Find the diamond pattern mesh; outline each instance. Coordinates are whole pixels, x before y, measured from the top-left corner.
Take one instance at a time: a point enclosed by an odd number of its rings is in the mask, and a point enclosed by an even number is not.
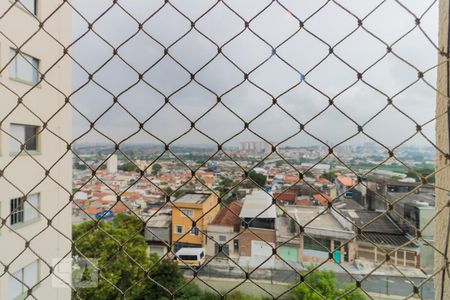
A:
[[[435,115],[437,56],[447,56],[438,48],[436,38],[438,1],[372,1],[362,4],[358,1],[249,1],[152,1],[145,3],[118,0],[93,3],[71,0],[39,1],[35,12],[31,1],[10,0],[1,4],[1,43],[0,84],[4,102],[0,116],[2,140],[11,146],[15,142],[18,151],[9,154],[2,151],[0,170],[1,188],[14,191],[22,202],[11,209],[7,198],[1,208],[1,231],[13,237],[14,255],[0,256],[0,279],[14,278],[24,286],[22,293],[37,300],[40,296],[34,292],[51,279],[55,267],[37,243],[50,231],[63,246],[57,264],[73,256],[89,258],[94,253],[82,253],[77,245],[94,231],[110,241],[112,255],[98,267],[100,281],[112,287],[119,297],[135,299],[134,289],[142,283],[155,283],[168,298],[176,298],[192,282],[204,285],[222,298],[249,284],[272,299],[287,297],[297,286],[304,285],[325,299],[306,279],[318,270],[332,267],[342,281],[355,283],[354,288],[371,298],[389,282],[377,277],[387,265],[399,281],[406,287],[398,294],[404,298],[432,299],[430,286],[443,269],[438,267],[415,278],[397,263],[399,251],[425,245],[437,256],[447,256],[422,236],[446,207],[439,208],[419,229],[402,212],[404,202],[421,190],[435,188],[434,177],[440,168],[423,175],[405,154],[416,142],[448,157],[434,142],[434,123],[448,114]],[[181,287],[165,286],[152,277],[151,270],[175,254],[173,244],[189,237],[193,232],[208,244],[216,245],[216,252],[198,269],[185,264],[186,283]],[[130,248],[137,236],[167,209],[183,214],[193,224],[170,243],[151,231],[144,233],[168,248],[152,265],[141,265]],[[382,190],[383,182],[373,185],[373,177],[394,164],[419,180],[412,188],[391,197]],[[360,222],[340,206],[357,187],[381,200],[383,208]],[[240,188],[259,190],[269,198],[268,206],[251,218],[243,219],[229,204],[238,197]],[[366,271],[356,274],[352,264],[341,262],[335,253],[348,251],[357,240],[372,249],[378,258]],[[307,179],[326,163],[352,178],[352,182],[332,196],[326,186],[319,186]],[[272,253],[251,265],[228,253],[236,241],[249,235]],[[331,216],[349,225],[346,241],[332,247],[310,229]],[[213,193],[215,202],[198,217],[191,216],[175,201],[182,193],[192,190]],[[122,211],[141,220],[134,235],[118,238],[100,221],[112,212]],[[300,262],[293,263],[282,254],[283,247],[306,241],[316,244],[315,250],[325,254],[308,269]],[[225,240],[216,240],[201,224],[210,222],[220,209],[241,222],[241,227]],[[297,189],[307,190],[306,195],[319,199],[317,214],[307,220],[285,203],[285,196]],[[371,228],[388,218],[409,229],[409,233],[386,249]],[[143,275],[140,281],[116,282],[107,276],[107,264],[115,265],[120,260],[137,267]],[[14,270],[29,255],[36,257],[47,274],[32,286]],[[269,192],[254,173],[265,166],[289,176],[290,181],[277,191]],[[107,208],[97,218],[76,195],[81,191],[93,196],[94,184],[108,195]],[[129,176],[126,186],[107,174],[105,167],[116,155],[121,163],[139,171]],[[64,219],[71,208],[93,224],[86,233],[73,237]],[[275,244],[252,225],[275,208],[277,215]],[[346,149],[355,143],[370,143],[378,159],[367,166],[368,157],[349,157]],[[29,197],[44,186],[58,190],[57,204],[51,212],[47,209],[43,191],[38,202]],[[249,139],[264,144],[259,154],[247,157],[235,148]],[[289,150],[294,144],[316,147],[319,154],[301,163],[300,154]],[[151,190],[145,197],[153,210],[146,212],[130,198],[141,187]],[[39,220],[39,229],[33,232],[16,225],[33,210]],[[10,130],[10,123],[25,124],[31,119],[36,131],[20,137]],[[72,161],[78,166],[73,187],[70,178],[61,173]],[[227,171],[211,180],[205,173],[214,163]],[[227,289],[214,284],[213,278],[228,278],[233,284]],[[100,159],[90,160],[89,144],[97,143]],[[74,298],[84,299],[82,291],[67,282]],[[281,292],[267,281],[289,283]],[[73,136],[60,126],[70,127],[72,113],[75,127]],[[283,268],[265,268],[273,259]],[[19,15],[27,20],[21,25],[13,18]],[[138,148],[143,142],[151,144],[151,150]],[[32,144],[43,140],[42,152]],[[282,228],[292,228],[288,235],[281,236]],[[56,148],[52,155],[44,153],[47,148]],[[193,144],[208,145],[185,150]],[[65,22],[64,18],[71,15],[74,22]],[[22,68],[31,73],[21,75]]]

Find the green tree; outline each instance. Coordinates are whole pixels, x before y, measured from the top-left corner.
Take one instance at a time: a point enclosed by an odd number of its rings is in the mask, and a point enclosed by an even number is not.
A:
[[[185,284],[185,280],[183,274],[175,262],[167,260],[163,260],[157,265],[158,272],[155,272],[155,275],[150,277],[153,279],[147,283],[144,289],[143,294],[143,298],[147,300],[154,299],[162,299],[169,298],[170,293],[174,292]]]
[[[94,288],[86,288],[77,290],[77,296],[83,299],[96,299],[100,300],[119,299],[123,298],[120,291],[126,291],[125,298],[130,299],[162,299],[164,295],[171,295],[148,278],[152,278],[171,292],[184,283],[183,275],[173,261],[165,260],[158,261],[158,256],[147,253],[147,245],[142,234],[144,223],[136,217],[118,213],[109,223],[102,221],[97,224],[92,221],[73,226],[74,256],[93,258],[98,260],[97,266],[100,271],[98,286]],[[150,293],[158,294],[158,298],[154,298]]]
[[[171,187],[167,186],[163,188],[162,187],[163,192],[167,195],[171,195],[173,193],[173,189]]]
[[[221,194],[222,195],[226,195],[224,194],[230,193],[231,188],[235,186],[236,184],[236,182],[231,179],[227,177],[220,177],[220,179],[218,185],[218,190]]]
[[[114,217],[110,223],[112,225],[117,228],[121,229],[125,229],[129,231],[131,233],[135,233],[143,231],[144,227],[144,223],[138,218],[137,217],[128,215],[123,213],[119,213]]]
[[[74,163],[74,169],[79,170],[86,170],[88,168],[86,164],[82,163],[81,163],[77,161],[77,162]]]
[[[319,177],[322,178],[326,179],[333,183],[335,181],[336,177],[335,173],[333,172],[326,172],[324,173]]]
[[[273,298],[266,297],[252,296],[254,295],[245,294],[239,291],[236,291],[229,294],[224,298],[227,300],[260,300],[271,299]]]
[[[176,199],[177,198],[182,195],[185,194],[189,193],[193,193],[196,191],[192,189],[185,189],[187,190],[181,189],[176,191],[175,191],[173,195]]]
[[[435,169],[431,168],[417,168],[406,173],[407,177],[415,178],[416,180],[421,181],[420,176],[426,177],[435,172]],[[433,175],[428,178],[428,182],[433,183],[435,182],[435,175]]]
[[[162,168],[162,166],[160,164],[157,163],[153,164],[152,169],[152,170],[151,174],[155,176],[157,176],[161,170]]]
[[[124,171],[130,172],[132,171],[136,171],[137,169],[137,168],[133,163],[129,162],[125,163],[119,166],[118,169]]]
[[[346,284],[341,291],[340,295],[345,295],[345,296],[339,299],[348,300],[366,300],[367,298],[365,294],[360,290],[359,289],[355,289],[356,285],[354,284]],[[348,293],[348,295],[346,295],[344,294]]]
[[[220,177],[219,186],[223,187],[227,187],[229,188],[235,185],[235,182],[231,179],[227,177]]]
[[[190,300],[214,300],[219,298],[216,295],[209,292],[204,291],[199,287],[195,284],[191,282],[183,287],[182,288],[175,296],[175,299]]]
[[[291,292],[291,296],[293,300],[320,300],[324,298],[327,299],[334,299],[341,297],[340,299],[351,300],[362,300],[366,299],[365,295],[358,289],[353,290],[356,285],[346,285],[341,290],[338,286],[339,283],[335,275],[332,271],[327,271],[315,270],[310,273],[305,274],[305,283],[298,284]],[[344,296],[343,295],[349,292],[349,294]]]
[[[258,173],[254,171],[251,171],[249,174],[249,178],[250,178],[257,184],[261,187],[264,187],[266,183],[267,178],[266,177],[264,174]]]
[[[119,289],[123,291],[127,290],[128,297],[133,298],[137,298],[142,292],[144,286],[145,272],[156,261],[156,257],[148,255],[146,251],[147,247],[145,240],[141,234],[136,234],[134,226],[127,227],[128,219],[122,216],[120,221],[118,219],[115,225],[101,221],[98,225],[92,221],[81,224],[73,227],[74,251],[74,255],[91,258],[98,259],[98,267],[100,271],[98,286],[94,288],[79,289],[77,292],[78,296],[85,299],[120,299],[120,294]],[[143,270],[138,266],[142,266]]]

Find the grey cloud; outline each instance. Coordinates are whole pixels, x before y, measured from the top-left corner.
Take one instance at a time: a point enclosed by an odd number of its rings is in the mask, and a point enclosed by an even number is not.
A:
[[[306,82],[332,98],[356,81],[356,73],[333,56],[328,57],[319,67],[308,73],[328,52],[329,48],[304,30],[277,49],[277,53],[294,67],[289,67],[273,56],[271,48],[247,30],[242,35],[223,47],[223,52],[245,72],[249,72],[267,58],[271,57],[268,62],[250,74],[249,79],[273,95],[268,95],[247,82],[223,96],[222,102],[248,121],[272,104],[272,96],[277,97],[287,89],[299,83],[302,74],[306,74]],[[167,96],[191,80],[189,72],[194,73],[217,54],[216,46],[195,31],[191,32],[170,49],[170,54],[189,70],[185,70],[168,57],[164,57],[155,67],[145,74],[144,79]],[[216,98],[244,79],[243,74],[220,54],[211,63],[196,74],[196,80],[211,89],[213,94],[194,82],[170,97],[172,103],[190,118],[198,118],[215,104]],[[131,85],[138,81],[138,75],[120,59],[115,58],[93,77],[104,88],[119,97],[119,102],[142,122],[164,104],[164,95],[141,82],[125,92]],[[293,14],[303,20],[327,1],[279,1],[291,11],[270,7],[250,23],[249,27],[275,47],[298,29]],[[389,96],[393,96],[417,78],[417,71],[390,55],[365,74],[362,78]],[[386,104],[386,96],[359,82],[355,86],[339,95],[335,100],[336,105],[360,124],[364,123]],[[361,72],[386,53],[385,46],[360,28],[335,48],[336,54]],[[356,20],[335,4],[331,4],[305,23],[307,29],[333,45],[357,27]],[[414,26],[414,17],[406,12],[395,2],[382,5],[382,10],[364,20],[364,26],[388,42],[392,42]],[[303,124],[328,105],[328,99],[303,82],[293,90],[279,97],[278,103]],[[197,28],[220,45],[243,29],[243,21],[221,4],[195,23]],[[143,72],[164,55],[163,48],[151,38],[140,32],[117,51],[137,72]],[[170,7],[165,7],[143,26],[162,45],[168,46],[191,28],[190,22]],[[367,132],[389,145],[396,145],[414,130],[415,124],[391,108],[366,126]],[[321,116],[306,125],[306,129],[324,140],[335,144],[356,132],[356,126],[334,108],[330,108]],[[421,123],[433,118],[435,99],[434,91],[424,84],[418,84],[394,98],[394,103]],[[119,8],[115,8],[101,19],[93,28],[116,47],[139,30],[137,24]],[[394,51],[423,70],[436,65],[436,52],[417,28],[412,35],[394,46]],[[220,104],[214,110],[199,121],[196,126],[218,140],[223,141],[242,129],[244,124]],[[255,130],[269,140],[280,141],[298,130],[298,125],[277,108],[266,113],[253,123]],[[112,56],[112,49],[91,33],[76,44],[73,54],[83,66],[91,72]],[[146,124],[149,131],[156,133],[167,142],[190,128],[189,122],[172,108],[165,108]],[[93,83],[74,94],[73,103],[92,120],[112,103],[112,96]],[[99,129],[117,140],[137,131],[137,122],[121,109],[115,108],[98,122]],[[141,22],[163,5],[162,1],[134,1],[118,2]],[[170,1],[182,12],[192,19],[200,17],[216,1]],[[92,21],[107,8],[111,1],[96,1],[76,0],[73,5]],[[248,21],[270,1],[233,1],[225,1]],[[343,1],[337,1],[362,18],[381,1]],[[423,19],[423,27],[433,40],[437,39],[437,19],[428,16]],[[420,16],[426,9],[425,1],[407,1],[408,7]],[[88,80],[86,74],[75,66],[74,73],[74,86],[78,87]],[[303,133],[286,143],[291,145],[313,143],[312,139]],[[75,135],[87,130],[87,123],[75,115]],[[74,18],[75,38],[87,28],[82,19]],[[201,135],[192,133],[182,139],[182,143],[197,143]],[[431,84],[435,83],[435,69],[426,74]],[[428,125],[425,131],[430,138],[434,138],[434,128]],[[132,139],[137,142],[150,140],[143,134]],[[247,133],[235,140],[256,139]],[[436,16],[437,4],[428,14]],[[353,141],[368,141],[363,136]]]

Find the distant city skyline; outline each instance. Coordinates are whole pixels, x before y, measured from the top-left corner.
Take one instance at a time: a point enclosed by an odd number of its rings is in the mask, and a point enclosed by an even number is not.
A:
[[[367,145],[370,143],[364,142],[354,142],[346,143],[342,145],[336,145],[333,143],[327,142],[329,143],[322,144],[318,143],[304,144],[298,143],[300,144],[291,143],[279,145],[278,148],[297,148],[320,147],[327,147],[329,146],[333,148],[357,147],[360,146]],[[74,146],[83,147],[87,146],[90,147],[110,147],[115,148],[114,143],[110,142],[103,141],[99,142],[91,141],[83,141],[81,142],[75,142]],[[210,148],[217,148],[217,144],[212,142],[208,143],[179,143],[175,142],[170,144],[171,147],[187,147]],[[140,146],[151,147],[159,147],[163,148],[165,144],[159,143],[147,143],[144,141],[136,141],[132,143],[127,142],[121,143],[121,149],[128,147]],[[420,143],[416,144],[408,144],[400,146],[396,149],[412,148],[431,149],[434,151],[437,149],[431,144],[427,143]],[[225,144],[223,147],[226,148],[239,148],[239,144],[242,142],[255,142],[253,141],[233,141]],[[377,147],[384,148],[384,147],[374,142],[371,144]],[[391,149],[395,147],[387,146],[386,147]]]

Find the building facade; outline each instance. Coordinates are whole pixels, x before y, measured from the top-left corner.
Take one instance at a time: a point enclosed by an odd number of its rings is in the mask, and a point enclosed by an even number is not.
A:
[[[241,222],[239,215],[242,207],[239,203],[235,202],[221,209],[214,220],[208,225],[207,229],[208,237],[214,241],[207,242],[206,251],[207,256],[228,257],[235,259],[239,258],[239,239],[238,234],[240,230]]]
[[[281,245],[279,254],[284,260],[292,262],[315,263],[320,263],[329,259],[329,254],[332,253],[334,261],[338,263],[353,263],[356,253],[353,231],[344,227],[334,215],[320,206],[284,206],[285,211],[284,216],[279,218],[277,229],[277,242]],[[299,225],[305,226],[301,232]],[[292,239],[293,235],[296,238]]]
[[[205,247],[208,242],[207,235],[206,236],[207,225],[210,224],[217,214],[220,209],[220,205],[216,205],[218,200],[216,195],[212,193],[186,193],[175,200],[172,209],[172,238],[171,238],[173,249],[175,252],[184,247]],[[196,226],[192,226],[194,221]]]
[[[263,263],[267,267],[273,266],[275,257],[272,250],[276,247],[276,231],[275,224],[277,215],[275,206],[272,203],[272,196],[261,190],[257,190],[243,199],[243,205],[239,217],[242,219],[239,237],[239,250],[240,258],[239,263],[243,266],[257,266]]]
[[[116,154],[112,154],[107,161],[107,169],[108,173],[112,174],[116,174],[118,171],[118,159]]]
[[[148,245],[148,252],[157,254],[160,257],[164,257],[170,252],[171,242],[171,217],[172,211],[169,209],[163,209],[155,215],[152,214],[143,216],[147,221],[144,232],[144,236],[146,241]]]
[[[65,141],[71,141],[72,112],[69,105],[65,105],[65,95],[70,95],[72,82],[71,58],[66,57],[54,64],[64,54],[63,47],[41,30],[29,39],[39,28],[39,23],[52,13],[61,3],[56,0],[17,1],[0,1],[0,12],[10,11],[2,17],[0,44],[0,79],[2,83],[0,90],[0,168],[0,215],[4,222],[0,229],[0,268],[8,267],[8,272],[0,274],[0,299],[23,299],[30,290],[35,299],[71,299],[71,290],[67,287],[56,288],[48,266],[53,266],[56,261],[71,257],[71,210],[68,204],[72,186],[72,160]],[[72,39],[71,30],[72,23],[70,9],[61,9],[45,22],[44,28],[64,45],[69,45]],[[41,76],[45,73],[45,81]]]

